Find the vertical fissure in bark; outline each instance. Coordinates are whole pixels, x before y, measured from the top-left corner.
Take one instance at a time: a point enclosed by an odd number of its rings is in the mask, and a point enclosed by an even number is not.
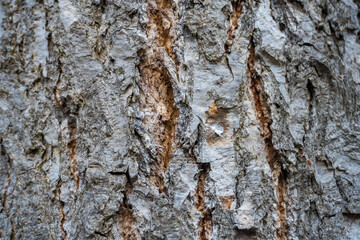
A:
[[[122,238],[125,240],[128,240],[139,239],[139,232],[137,228],[135,227],[136,225],[136,220],[133,214],[132,206],[128,201],[128,197],[131,192],[133,187],[132,184],[129,172],[127,169],[126,175],[127,179],[127,183],[125,189],[122,206],[120,206],[119,213],[118,221]]]
[[[148,38],[154,38],[156,44],[164,48],[167,53],[177,66],[177,62],[178,64],[174,50],[175,29],[176,23],[176,6],[173,0],[148,0],[149,12],[149,21]]]
[[[69,136],[69,144],[68,144],[70,155],[69,160],[70,158],[70,170],[72,177],[76,183],[76,188],[75,197],[77,197],[77,192],[79,188],[80,182],[80,178],[77,169],[76,152],[77,144],[77,140],[76,136],[77,132],[77,122],[76,118],[71,115],[70,110],[65,98],[63,98],[61,102],[58,96],[58,90],[60,86],[61,82],[62,72],[62,64],[60,60],[58,60],[58,70],[59,72],[58,79],[55,86],[53,91],[55,103],[56,108],[59,109],[63,117],[67,118],[68,122]]]
[[[238,28],[238,20],[242,14],[243,0],[233,0],[231,1],[232,7],[232,11],[228,21],[229,27],[227,33],[227,40],[224,46],[225,50],[226,53],[230,53],[232,48],[234,37],[235,39],[235,32]]]
[[[164,180],[163,173],[167,170],[173,154],[176,149],[175,135],[176,133],[176,122],[179,115],[179,110],[175,107],[174,92],[170,76],[167,68],[164,64],[164,60],[161,51],[162,47],[177,67],[177,61],[174,49],[174,29],[176,22],[176,4],[169,0],[148,0],[149,12],[149,23],[147,33],[150,45],[148,49],[139,51],[140,61],[138,66],[141,78],[139,84],[141,91],[140,104],[147,117],[143,120],[158,147],[156,151],[156,156],[154,168],[151,173],[151,179],[157,186],[160,192],[168,193],[164,185]]]
[[[175,132],[176,128],[175,125],[180,111],[174,107],[174,94],[171,82],[165,66],[159,62],[152,67],[154,74],[147,77],[147,84],[154,83],[159,86],[158,90],[160,102],[164,102],[165,111],[160,112],[160,121],[159,123],[163,125],[164,130],[162,138],[163,152],[160,154],[162,159],[161,167],[166,171],[172,156],[173,150],[173,141],[175,141]],[[156,1],[149,0],[149,27],[148,38],[154,38],[155,42],[151,45],[157,53],[156,47],[163,47],[177,66],[177,60],[174,51],[174,36],[176,21],[176,15],[175,4],[170,0],[154,0]],[[153,78],[155,74],[157,77]]]
[[[212,209],[208,208],[205,201],[206,199],[206,191],[205,189],[206,185],[206,181],[208,177],[210,170],[210,164],[208,163],[201,163],[200,166],[200,170],[199,175],[198,182],[195,194],[195,205],[197,209],[201,214],[201,218],[199,222],[198,227],[199,240],[207,240],[211,239],[211,235],[213,230],[212,213]]]
[[[11,159],[4,146],[2,143],[3,139],[1,139],[0,144],[0,158],[5,158],[7,162],[8,167],[6,171],[6,175],[7,183],[5,187],[4,195],[2,199],[2,205],[3,207],[0,212],[1,214],[4,210],[7,217],[10,217],[11,230],[10,237],[11,240],[14,240],[15,238],[16,233],[15,232],[15,225],[12,218],[9,215],[7,211],[7,199],[9,195],[9,188],[11,184],[11,178],[10,171],[12,167],[12,163]],[[2,233],[0,230],[0,238]]]
[[[6,158],[8,166],[6,173],[7,185],[6,183],[4,194],[2,201],[3,208],[2,208],[0,212],[1,214],[4,210],[5,212],[7,208],[6,204],[7,206],[8,191],[11,184],[11,180],[10,169],[12,168],[12,164],[11,159],[2,143],[2,138],[1,141],[1,147],[0,151],[1,155],[0,157],[2,158]]]
[[[313,120],[312,116],[313,108],[313,101],[315,93],[315,89],[311,81],[309,79],[306,86],[309,94],[309,109],[308,107],[309,113],[308,112],[309,116],[309,128],[311,128]]]
[[[168,168],[172,155],[175,150],[175,145],[176,121],[179,115],[179,110],[174,105],[174,97],[169,75],[162,63],[147,51],[140,52],[141,58],[139,68],[141,79],[139,86],[142,92],[142,109],[151,115],[149,118],[144,120],[151,133],[152,137],[159,146],[157,149],[155,162],[156,168],[152,171],[151,175],[155,182],[161,192],[166,192],[164,185],[163,174]]]
[[[67,233],[65,229],[64,225],[66,221],[66,217],[64,212],[64,208],[65,204],[64,202],[60,200],[60,218],[61,220],[60,225],[62,233],[62,237],[64,237],[61,239],[65,240],[67,237]]]
[[[15,225],[12,219],[10,220],[11,226],[11,231],[10,238],[11,240],[15,240],[16,238]]]
[[[57,81],[53,91],[55,103],[55,105],[58,109],[63,110],[63,107],[59,100],[58,95],[58,90],[60,86],[61,82],[62,72],[62,64],[60,60],[58,60],[58,71],[59,73]],[[49,36],[51,36],[50,34]]]
[[[272,131],[270,127],[272,123],[270,107],[267,105],[266,98],[264,93],[262,81],[261,76],[257,72],[255,68],[255,46],[253,36],[251,36],[249,46],[249,54],[247,74],[249,75],[250,81],[250,89],[252,93],[254,103],[256,112],[256,116],[260,124],[261,128],[261,135],[264,142],[268,162],[272,173],[277,185],[276,189],[278,201],[277,207],[278,215],[280,223],[280,227],[277,231],[277,235],[278,239],[287,239],[286,232],[287,234],[286,217],[286,180],[287,178],[285,169],[282,168],[280,155],[277,150],[274,148],[272,140]]]
[[[68,125],[70,132],[70,143],[69,141],[70,154],[71,172],[72,176],[76,183],[76,195],[80,184],[80,178],[77,169],[76,153],[77,147],[77,140],[76,136],[77,132],[77,123],[75,118],[69,118],[69,125]]]
[[[61,189],[62,183],[61,179],[59,179],[56,188],[55,193],[56,199],[60,200],[59,201],[59,210],[60,216],[59,214],[60,224],[60,228],[62,236],[62,239],[65,240],[67,237],[67,232],[65,229],[66,215],[64,211],[65,203],[65,202],[60,199],[61,195]],[[60,137],[61,139],[61,136]]]

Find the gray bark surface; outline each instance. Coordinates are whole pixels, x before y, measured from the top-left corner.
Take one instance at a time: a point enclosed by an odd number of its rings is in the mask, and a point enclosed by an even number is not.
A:
[[[196,0],[30,0],[24,1],[0,0],[0,239],[125,239],[200,239],[251,239],[360,239],[360,2],[356,0]]]

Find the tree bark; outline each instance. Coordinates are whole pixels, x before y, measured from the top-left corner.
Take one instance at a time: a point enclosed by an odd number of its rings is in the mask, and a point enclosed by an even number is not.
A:
[[[197,239],[201,240],[220,239],[360,239],[360,225],[360,2],[355,0],[133,0],[29,0],[25,1],[1,0],[0,5],[0,154],[0,239]]]

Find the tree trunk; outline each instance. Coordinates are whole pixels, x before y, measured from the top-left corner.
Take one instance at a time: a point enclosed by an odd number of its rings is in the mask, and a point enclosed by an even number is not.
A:
[[[2,0],[0,7],[0,135],[1,139],[0,178],[0,239],[197,239],[201,240],[220,239],[360,239],[360,13],[360,2],[356,0],[131,0],[30,0],[24,1]]]

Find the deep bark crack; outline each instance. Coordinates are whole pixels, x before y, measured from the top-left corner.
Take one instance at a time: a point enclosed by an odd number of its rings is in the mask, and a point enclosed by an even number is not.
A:
[[[168,73],[164,66],[152,55],[148,51],[144,51],[141,55],[141,60],[139,66],[139,68],[141,79],[139,86],[142,92],[141,102],[142,108],[147,112],[151,113],[152,116],[145,120],[145,124],[151,133],[152,137],[160,147],[157,149],[155,162],[156,168],[151,174],[155,179],[155,182],[161,192],[166,192],[164,188],[164,183],[162,175],[168,168],[172,155],[175,150],[175,145],[176,121],[179,115],[179,110],[174,105],[174,98],[173,91]]]
[[[254,103],[256,112],[256,116],[261,126],[261,136],[264,142],[267,158],[273,177],[277,183],[276,189],[278,201],[277,208],[280,223],[280,227],[277,231],[277,237],[282,240],[287,239],[286,210],[286,196],[287,174],[281,163],[281,157],[277,150],[273,147],[271,126],[272,122],[271,115],[271,110],[266,101],[266,97],[264,91],[261,76],[257,72],[255,68],[255,46],[253,36],[251,36],[249,46],[249,56],[248,60],[247,73],[250,79],[250,89],[252,93]]]
[[[76,152],[77,144],[77,140],[76,136],[77,132],[77,122],[76,118],[71,115],[69,107],[66,101],[67,100],[63,98],[61,102],[58,96],[58,90],[60,86],[61,82],[62,72],[62,64],[60,60],[58,60],[58,70],[59,72],[58,79],[55,86],[53,91],[55,104],[56,108],[61,112],[62,116],[68,120],[69,138],[69,142],[68,146],[70,151],[70,169],[72,177],[75,180],[76,184],[76,190],[75,194],[77,198],[77,192],[79,188],[80,182],[80,178],[77,169]]]
[[[132,206],[128,201],[128,197],[130,193],[131,193],[133,188],[129,172],[128,170],[126,173],[127,181],[127,183],[125,189],[123,200],[123,202],[119,210],[118,221],[122,238],[125,240],[129,240],[140,239],[140,234],[137,228],[135,228],[136,222],[136,220],[133,214]]]
[[[58,60],[58,71],[59,73],[57,81],[53,91],[55,103],[55,105],[58,109],[63,110],[63,106],[60,102],[58,96],[58,90],[60,86],[61,82],[62,72],[62,64],[60,60]]]
[[[242,13],[243,1],[245,0],[234,0],[231,2],[232,6],[232,11],[228,21],[229,27],[227,33],[227,40],[224,46],[226,54],[227,53],[231,53],[231,51],[233,43],[235,36],[235,32],[238,28],[239,27],[238,23],[238,19],[239,19]]]
[[[5,190],[4,195],[2,201],[2,205],[3,207],[0,212],[1,214],[4,210],[5,211],[6,217],[10,218],[11,228],[10,239],[13,240],[14,240],[16,235],[15,230],[15,225],[12,218],[7,212],[7,199],[9,195],[9,188],[11,184],[11,180],[10,169],[13,167],[11,159],[4,146],[2,143],[3,139],[1,139],[0,146],[0,158],[5,157],[7,161],[8,167],[6,172],[7,184],[5,187]],[[0,230],[0,238],[2,234],[2,233]]]
[[[176,25],[176,9],[175,5],[172,0],[148,0],[149,12],[149,23],[148,30],[147,34],[149,38],[154,38],[156,45],[157,43],[160,47],[164,47],[167,53],[171,58],[177,66],[178,61],[177,61],[175,52],[174,51],[174,45],[175,33],[174,29]]]
[[[64,208],[65,204],[64,202],[60,200],[60,211],[61,223],[60,225],[63,237],[63,240],[65,240],[67,237],[67,233],[65,229],[64,225],[66,221],[66,217],[64,212]]]
[[[176,17],[176,4],[169,0],[156,0],[154,1],[148,0],[149,14],[149,19],[147,35],[150,40],[150,45],[148,49],[139,51],[140,61],[138,67],[141,78],[139,84],[141,90],[140,103],[142,110],[147,113],[148,117],[144,119],[144,123],[147,127],[155,143],[159,146],[156,151],[155,169],[152,168],[150,180],[159,188],[159,191],[167,194],[167,190],[164,184],[163,172],[167,170],[173,154],[176,149],[175,135],[176,133],[176,122],[179,115],[179,110],[175,107],[174,92],[170,76],[167,68],[163,62],[163,57],[161,53],[161,48],[163,48],[167,54],[174,62],[176,67],[178,63],[174,49]]]
[[[212,214],[212,210],[207,207],[205,202],[206,196],[205,188],[206,184],[206,180],[208,177],[210,170],[210,164],[208,163],[204,163],[200,164],[200,169],[198,182],[195,194],[195,205],[197,209],[201,214],[201,218],[199,222],[198,227],[199,240],[207,240],[211,239],[211,237],[213,229]]]
[[[12,219],[10,220],[11,226],[11,233],[10,238],[11,240],[15,240],[16,238],[15,225]]]
[[[6,172],[7,184],[5,188],[4,196],[3,199],[2,203],[3,207],[0,212],[1,213],[7,209],[6,205],[7,203],[8,191],[9,187],[11,184],[11,180],[10,169],[12,168],[12,164],[11,159],[2,143],[2,138],[1,141],[1,157],[5,157],[7,159],[8,167]]]

